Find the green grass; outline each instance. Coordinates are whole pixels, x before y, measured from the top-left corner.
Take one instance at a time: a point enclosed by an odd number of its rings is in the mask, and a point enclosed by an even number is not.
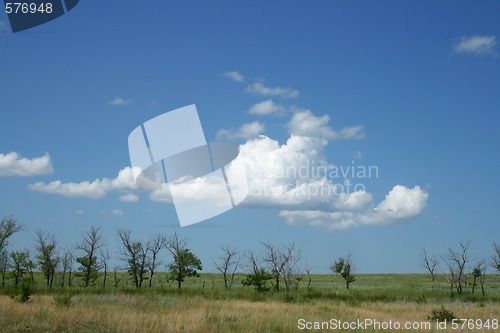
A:
[[[84,288],[81,281],[76,277],[72,287],[61,287],[57,283],[51,288],[47,288],[42,275],[37,273],[29,302],[21,303],[14,298],[0,296],[0,331],[5,332],[212,332],[286,332],[297,331],[297,318],[318,321],[327,321],[331,318],[346,320],[369,318],[404,321],[415,320],[425,322],[452,313],[458,318],[487,319],[500,318],[500,276],[488,275],[486,281],[486,295],[482,296],[478,288],[473,295],[469,285],[462,294],[451,293],[444,276],[439,276],[432,292],[430,279],[424,274],[358,274],[350,289],[346,290],[342,278],[334,275],[312,275],[312,290],[307,289],[307,278],[302,279],[298,287],[289,292],[277,291],[260,292],[251,287],[244,287],[241,282],[243,275],[237,277],[231,289],[225,289],[221,275],[205,273],[196,278],[188,278],[179,290],[175,283],[168,284],[165,273],[157,274],[151,289],[147,280],[143,288],[135,288],[125,273],[120,273],[121,282],[116,288],[111,278],[104,289],[102,278],[98,279],[95,286]],[[9,281],[8,286],[0,289],[0,293],[11,296],[20,293]],[[349,330],[348,332],[366,332],[363,330]]]
[[[55,279],[53,288],[45,287],[45,281],[40,273],[36,273],[32,291],[33,295],[49,295],[112,294],[121,293],[129,295],[181,295],[206,299],[225,300],[274,301],[293,303],[303,303],[318,300],[325,300],[347,302],[352,304],[370,302],[415,302],[419,303],[460,302],[500,302],[500,275],[487,275],[485,286],[485,296],[481,295],[480,287],[476,287],[476,291],[472,295],[471,286],[467,286],[461,295],[451,291],[444,276],[438,276],[435,282],[434,290],[431,292],[432,282],[425,274],[357,274],[355,282],[351,284],[350,289],[346,290],[342,279],[338,276],[331,274],[317,274],[311,275],[311,290],[307,290],[307,277],[303,278],[297,289],[293,289],[286,293],[282,290],[278,292],[273,289],[267,292],[256,291],[251,287],[244,287],[241,282],[244,275],[240,274],[236,277],[231,289],[226,290],[220,274],[210,273],[205,273],[196,278],[187,278],[179,291],[176,284],[167,282],[166,273],[157,273],[153,281],[153,287],[149,288],[149,281],[145,281],[142,288],[135,288],[126,273],[119,273],[120,284],[115,288],[113,279],[109,276],[105,289],[103,285],[103,278],[98,279],[95,285],[87,288],[83,287],[82,281],[76,276],[71,287],[67,285],[60,287],[59,279]],[[11,295],[19,292],[9,282],[5,288],[0,288],[0,294]]]

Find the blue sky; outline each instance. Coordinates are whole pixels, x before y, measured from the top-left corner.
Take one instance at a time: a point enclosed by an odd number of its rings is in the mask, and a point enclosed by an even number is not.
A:
[[[41,26],[12,35],[6,14],[0,14],[0,59],[3,71],[0,80],[0,216],[14,215],[26,228],[12,239],[13,246],[31,248],[36,228],[54,232],[62,246],[71,246],[90,225],[101,225],[111,252],[117,248],[116,228],[131,229],[137,237],[177,231],[199,255],[209,272],[222,244],[258,250],[261,240],[279,244],[295,242],[315,272],[328,272],[329,263],[350,249],[357,272],[421,272],[419,250],[423,245],[432,253],[441,254],[461,240],[471,239],[472,253],[477,258],[490,256],[492,241],[500,242],[498,212],[500,117],[500,48],[498,44],[500,4],[496,1],[476,3],[462,1],[424,2],[262,2],[149,2],[147,7],[138,2],[104,2],[81,1],[70,13]],[[232,141],[242,145],[247,164],[277,168],[301,163],[300,157],[334,166],[378,166],[378,177],[349,180],[365,185],[365,192],[342,198],[298,198],[295,205],[285,204],[281,196],[251,196],[239,207],[199,224],[180,229],[173,204],[160,201],[153,193],[136,189],[127,172],[130,163],[126,138],[139,124],[165,112],[196,103],[207,141]],[[272,186],[291,179],[265,178]],[[299,181],[309,187],[320,180],[307,178]],[[329,181],[344,184],[344,178]]]

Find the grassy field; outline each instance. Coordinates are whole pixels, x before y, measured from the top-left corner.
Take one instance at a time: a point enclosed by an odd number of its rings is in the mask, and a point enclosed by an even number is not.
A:
[[[29,302],[21,303],[6,295],[0,297],[0,327],[3,332],[294,332],[305,331],[328,332],[373,332],[377,331],[396,332],[500,332],[500,328],[492,328],[493,319],[500,320],[500,277],[492,275],[486,278],[486,295],[482,296],[479,289],[472,295],[470,285],[462,295],[451,293],[449,287],[441,276],[432,293],[430,280],[425,275],[413,274],[392,274],[358,275],[350,290],[346,290],[341,279],[332,275],[312,275],[312,290],[306,290],[307,282],[303,280],[298,289],[290,292],[258,292],[249,287],[242,287],[239,277],[231,290],[225,290],[218,274],[206,274],[187,280],[179,292],[174,284],[169,286],[164,277],[159,274],[152,288],[135,289],[130,286],[125,275],[121,276],[121,283],[116,289],[110,279],[106,288],[98,285],[90,288],[74,287],[54,287],[50,289],[43,287],[42,280],[37,278],[37,284]],[[442,308],[453,313],[456,318],[472,319],[476,320],[471,328],[455,329],[447,321],[447,329],[437,329],[435,320],[428,320],[434,310],[442,310]],[[381,329],[372,325],[347,329],[335,329],[331,326],[327,327],[323,323],[333,319],[348,323],[369,320],[380,325]],[[299,318],[303,326],[320,325],[319,329],[299,329]],[[2,289],[5,294],[16,292],[12,287]],[[403,328],[406,323],[416,325],[409,330]],[[381,328],[392,320],[392,329]],[[480,324],[488,324],[489,328],[478,328]],[[401,325],[400,329],[394,328],[397,322]]]

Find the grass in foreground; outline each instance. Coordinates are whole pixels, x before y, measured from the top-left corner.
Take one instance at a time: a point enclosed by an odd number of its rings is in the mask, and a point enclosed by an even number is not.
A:
[[[380,321],[417,322],[422,323],[429,322],[428,317],[434,309],[439,309],[441,304],[420,304],[413,302],[373,302],[350,305],[344,302],[314,301],[299,304],[270,301],[256,302],[241,300],[213,300],[196,297],[177,295],[130,295],[119,293],[99,295],[84,294],[73,296],[70,302],[56,302],[52,296],[44,295],[33,296],[29,303],[19,303],[6,296],[0,296],[0,327],[3,332],[298,332],[298,321],[301,317],[307,321],[328,321],[333,318],[343,321],[352,321],[370,319]],[[443,306],[453,312],[457,318],[489,319],[500,318],[500,308],[497,304],[447,303]],[[344,332],[368,332],[379,331],[369,328],[361,330],[340,330]],[[475,332],[494,332],[499,330],[476,329],[468,331]],[[439,330],[439,332],[457,332],[448,325],[448,330]],[[436,332],[433,321],[433,329],[417,331]],[[394,332],[409,330],[386,330]],[[325,329],[316,331],[333,331]]]

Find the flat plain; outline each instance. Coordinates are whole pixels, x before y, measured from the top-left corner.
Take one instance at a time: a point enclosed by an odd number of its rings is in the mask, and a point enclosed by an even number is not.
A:
[[[452,292],[443,275],[439,276],[433,291],[430,278],[423,274],[360,274],[349,290],[345,289],[340,277],[332,275],[311,275],[311,289],[307,288],[307,277],[303,277],[297,288],[289,291],[272,291],[262,292],[241,285],[241,276],[237,277],[231,289],[225,290],[220,274],[203,274],[199,277],[187,279],[180,290],[173,284],[167,283],[163,274],[158,274],[152,287],[134,288],[126,282],[128,277],[123,274],[120,283],[115,287],[110,279],[105,288],[99,284],[86,288],[75,285],[71,287],[43,287],[43,280],[39,279],[28,302],[20,302],[11,294],[16,290],[8,287],[3,289],[4,295],[0,297],[0,327],[3,332],[298,332],[302,331],[319,332],[500,332],[500,328],[496,324],[500,318],[500,276],[488,275],[485,284],[485,296],[477,285],[473,294],[469,283],[462,293]],[[444,312],[455,316],[458,327],[452,327],[452,321],[446,321],[446,329],[432,316]],[[459,319],[469,319],[465,323]]]

